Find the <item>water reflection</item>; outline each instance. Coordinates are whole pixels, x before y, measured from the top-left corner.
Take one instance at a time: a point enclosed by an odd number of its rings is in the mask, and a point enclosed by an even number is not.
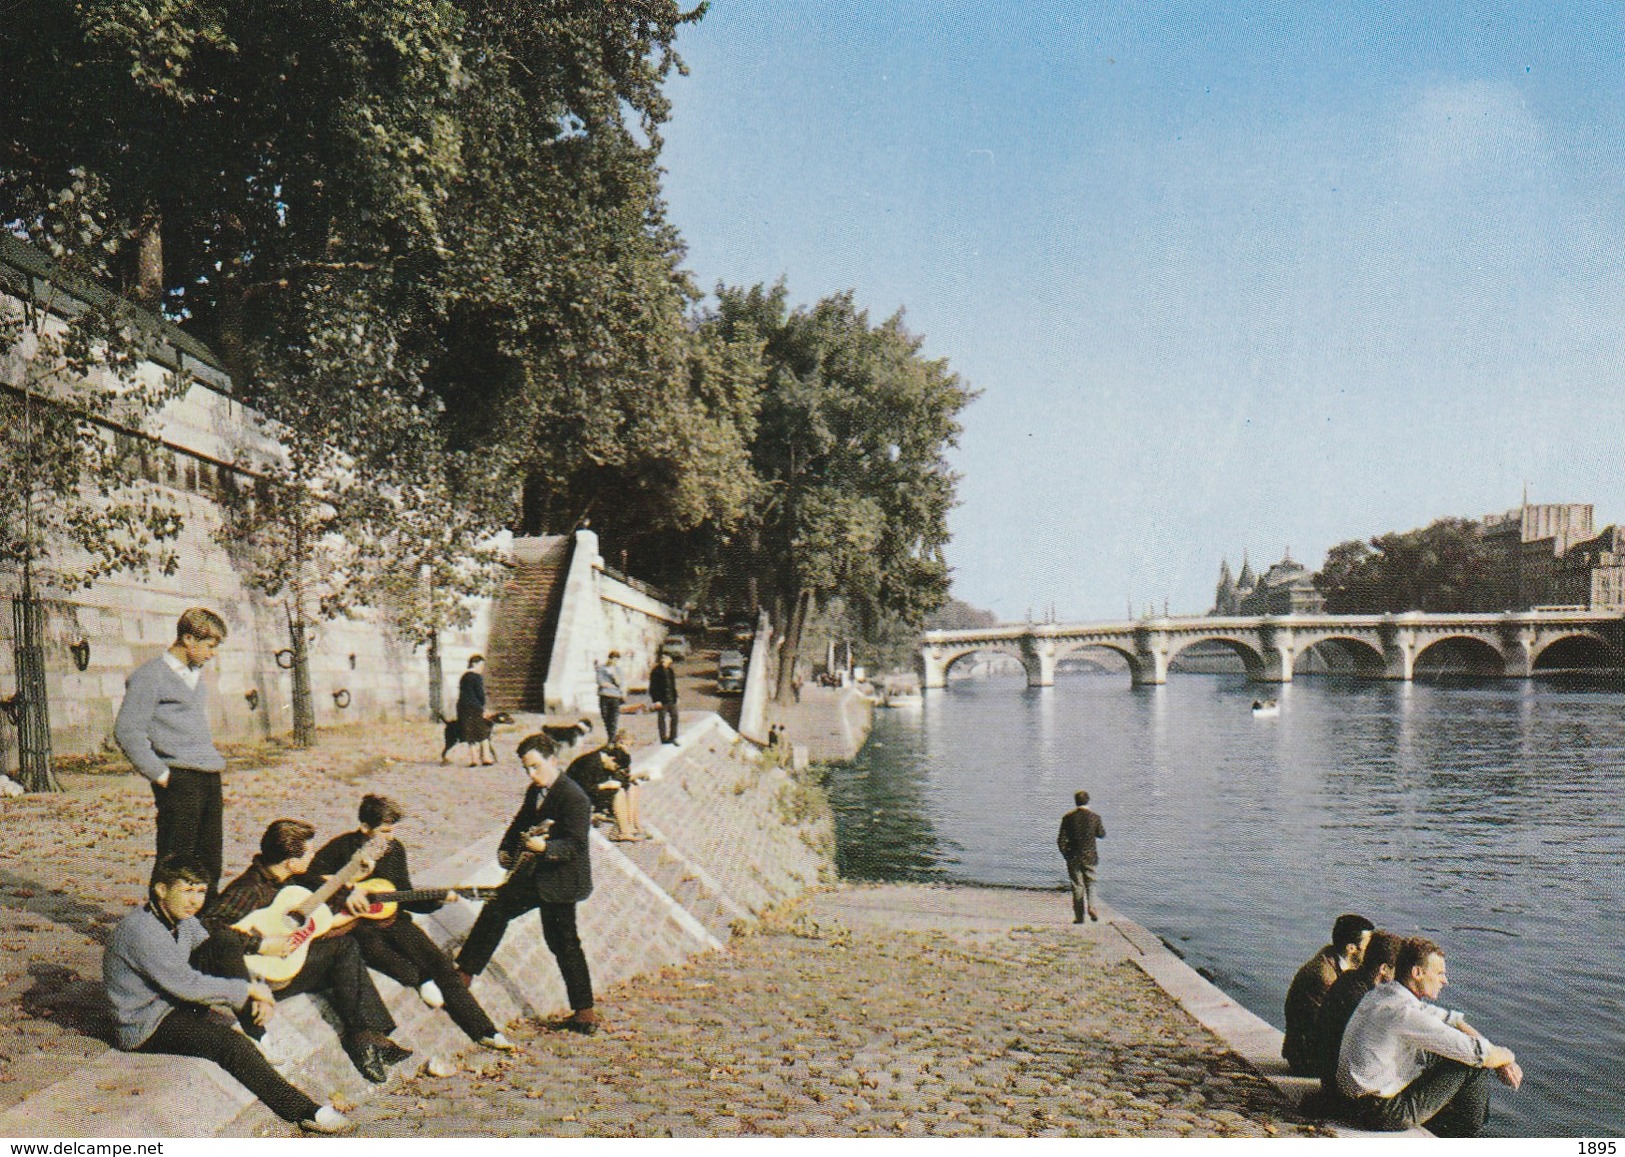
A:
[[[1625,987],[1625,829],[1618,807],[1625,742],[1625,697],[1617,684],[1582,680],[1394,683],[1337,677],[1303,678],[1281,689],[1282,713],[1272,720],[1250,716],[1257,689],[1238,677],[1175,675],[1164,688],[1131,688],[1121,674],[1065,676],[1050,691],[1028,691],[1020,678],[967,681],[930,696],[923,714],[884,712],[860,760],[833,775],[843,874],[863,878],[950,879],[1056,888],[1065,880],[1053,833],[1074,789],[1090,789],[1111,833],[1102,846],[1103,895],[1172,940],[1240,1001],[1278,1025],[1282,995],[1295,967],[1325,941],[1333,915],[1363,910],[1387,928],[1438,937],[1451,954],[1452,998],[1487,1034],[1516,1048],[1529,1078],[1518,1095],[1496,1094],[1492,1130],[1515,1135],[1614,1133],[1625,1111],[1614,1062],[1625,1050],[1620,994]]]

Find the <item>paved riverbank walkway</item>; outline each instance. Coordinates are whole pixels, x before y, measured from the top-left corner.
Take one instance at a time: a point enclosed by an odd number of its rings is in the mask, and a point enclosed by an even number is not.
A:
[[[1015,891],[881,886],[842,888],[783,906],[718,951],[603,994],[609,1029],[590,1039],[553,1032],[530,1020],[509,1029],[522,1051],[514,1057],[469,1056],[456,1077],[412,1077],[360,1107],[354,1116],[363,1136],[1303,1136],[1320,1131],[1290,1114],[1269,1084],[1129,962],[1136,949],[1112,922],[1073,927],[1064,895]]]

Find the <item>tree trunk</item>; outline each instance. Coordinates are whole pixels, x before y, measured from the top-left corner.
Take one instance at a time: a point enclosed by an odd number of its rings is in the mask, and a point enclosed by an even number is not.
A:
[[[15,718],[19,740],[18,782],[28,792],[58,792],[63,790],[54,773],[51,744],[49,709],[45,673],[43,640],[45,625],[44,607],[33,594],[31,584],[25,572],[22,594],[13,599],[14,655],[18,712]]]
[[[149,209],[142,217],[137,227],[136,282],[134,296],[141,305],[155,312],[161,311],[164,287],[164,261],[161,226],[162,218],[157,209]]]
[[[310,748],[316,743],[316,728],[309,668],[308,633],[302,612],[297,613],[289,607],[288,621],[293,659],[292,674],[293,678],[292,697],[293,728],[292,745],[297,748]]]
[[[779,652],[779,666],[774,697],[775,701],[783,703],[790,700],[801,638],[811,607],[813,591],[803,588],[798,594],[788,618]]]
[[[428,714],[432,721],[443,721],[444,697],[444,675],[438,628],[430,632],[427,645],[428,675]]]

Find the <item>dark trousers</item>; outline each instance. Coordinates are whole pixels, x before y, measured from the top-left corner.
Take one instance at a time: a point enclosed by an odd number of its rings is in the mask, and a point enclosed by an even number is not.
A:
[[[658,738],[661,743],[675,742],[678,736],[678,710],[677,703],[659,703],[656,708]]]
[[[292,981],[275,992],[278,1000],[302,993],[318,993],[327,998],[343,1023],[346,1038],[365,1031],[388,1035],[396,1027],[368,972],[359,947],[350,936],[310,941],[306,962]],[[193,964],[201,970],[215,975],[251,979],[241,953],[225,947],[210,952],[215,940],[211,938],[194,953]],[[244,1012],[239,1018],[246,1031],[257,1039],[264,1035],[263,1027],[253,1025]]]
[[[195,1007],[182,1006],[166,1015],[152,1035],[137,1048],[141,1052],[196,1057],[212,1061],[241,1083],[282,1119],[294,1122],[310,1120],[319,1109],[317,1103],[283,1078],[250,1040]]]
[[[194,859],[206,869],[209,877],[206,904],[213,901],[218,889],[223,863],[222,840],[222,790],[220,774],[171,767],[167,786],[151,785],[157,809],[156,855],[154,867],[168,856],[178,854]]]
[[[600,711],[606,733],[606,743],[614,743],[618,732],[618,720],[622,704],[622,699],[599,696]]]
[[[544,902],[539,900],[527,881],[520,881],[520,887],[506,887],[485,904],[459,955],[458,966],[473,976],[482,972],[499,945],[509,922],[535,908],[539,913],[544,940],[559,966],[571,1008],[575,1010],[591,1009],[594,1003],[590,974],[576,929],[576,904],[572,902]]]
[[[1068,859],[1067,864],[1072,893],[1075,922],[1082,922],[1090,910],[1094,908],[1096,867],[1087,864],[1081,859]]]
[[[1353,1102],[1357,1109],[1355,1123],[1374,1129],[1399,1130],[1422,1125],[1440,1137],[1472,1137],[1479,1133],[1488,1116],[1490,1070],[1461,1064],[1453,1060],[1438,1057],[1416,1080],[1392,1098],[1365,1097]]]
[[[385,927],[360,927],[351,934],[359,946],[365,964],[409,988],[417,988],[430,979],[441,989],[447,1014],[466,1035],[477,1041],[495,1035],[496,1027],[458,976],[455,963],[410,919],[401,913],[392,925]]]

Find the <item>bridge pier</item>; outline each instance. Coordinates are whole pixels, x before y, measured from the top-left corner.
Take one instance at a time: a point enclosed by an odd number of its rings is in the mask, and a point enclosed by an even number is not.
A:
[[[1026,670],[1029,687],[1050,687],[1054,685],[1057,662],[1054,643],[1051,639],[1030,635],[1021,640],[1022,663]]]
[[[919,672],[923,689],[943,689],[946,685],[946,672],[948,664],[938,647],[925,647],[919,651]]]
[[[1142,625],[1134,632],[1135,654],[1130,664],[1133,686],[1166,684],[1170,657],[1170,643],[1168,631]]]

